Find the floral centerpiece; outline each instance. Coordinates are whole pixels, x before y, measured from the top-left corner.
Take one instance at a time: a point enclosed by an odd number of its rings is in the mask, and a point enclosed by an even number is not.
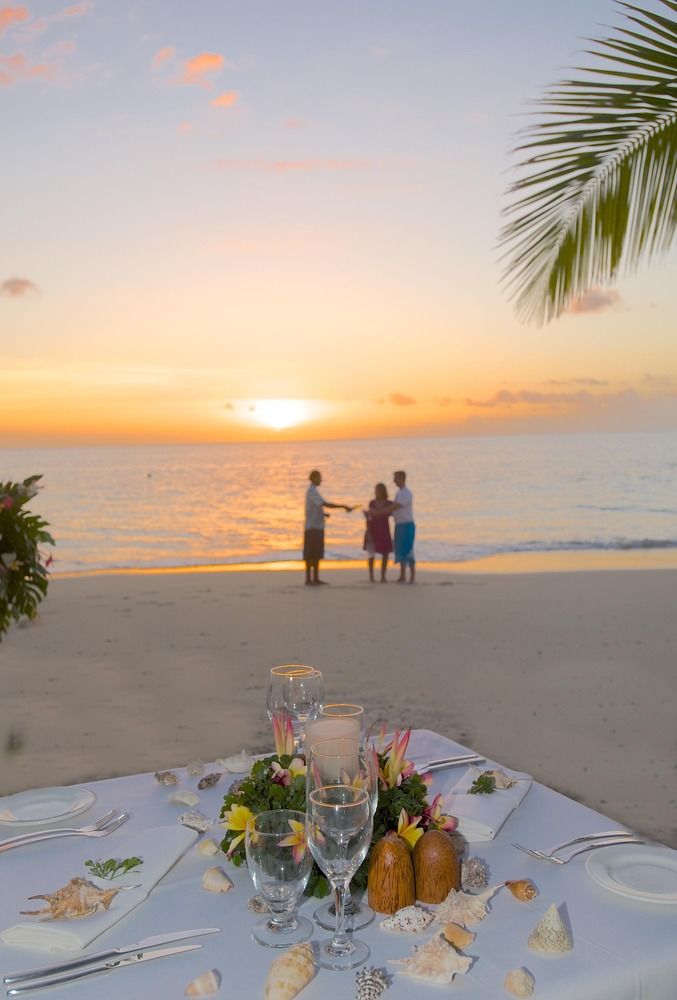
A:
[[[46,594],[48,583],[47,569],[52,560],[50,556],[43,563],[43,556],[39,549],[40,544],[54,544],[52,537],[46,530],[48,523],[38,516],[30,514],[24,505],[37,494],[37,482],[41,477],[36,475],[19,482],[0,482],[0,641],[9,628],[12,620],[17,621],[24,616],[32,619],[36,617],[38,605]]]
[[[255,763],[248,777],[235,782],[225,797],[221,812],[222,824],[226,831],[220,847],[237,867],[246,861],[244,841],[248,825],[257,813],[278,808],[306,811],[306,763],[303,755],[294,755],[293,734],[290,721],[278,718],[273,720],[276,748],[275,753]],[[387,744],[383,730],[375,750],[379,768],[379,791],[371,848],[388,830],[395,830],[411,848],[427,829],[455,830],[457,819],[443,814],[440,794],[428,803],[427,794],[430,776],[419,774],[406,756],[411,730],[402,733],[398,730]],[[307,895],[324,896],[330,891],[327,881],[315,864],[306,891]],[[360,889],[366,886],[371,850],[353,880],[353,884]]]

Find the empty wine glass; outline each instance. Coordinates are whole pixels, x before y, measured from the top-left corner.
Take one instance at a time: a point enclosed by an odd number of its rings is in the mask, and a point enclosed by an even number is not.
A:
[[[303,732],[307,722],[315,718],[322,704],[324,693],[324,689],[322,673],[318,670],[313,669],[311,673],[289,672],[285,678],[284,687],[284,692],[286,711],[291,720],[295,743],[295,749],[299,750],[303,737]]]
[[[367,790],[373,817],[378,805],[378,762],[370,741],[349,738],[334,737],[315,742],[307,750],[307,769],[306,773],[307,797],[315,787],[343,783]],[[347,886],[345,901],[345,916],[351,929],[356,930],[366,927],[375,919],[374,910],[363,901],[356,902]],[[336,914],[335,901],[323,903],[315,909],[314,918],[321,927],[332,930],[335,924]]]
[[[315,860],[328,879],[335,893],[336,913],[335,931],[332,938],[319,943],[318,963],[321,967],[338,970],[351,969],[365,962],[370,953],[369,947],[362,941],[349,938],[346,932],[344,907],[346,892],[351,879],[366,856],[370,845],[373,827],[373,816],[369,796],[365,789],[343,784],[331,784],[312,789],[307,803],[306,824],[309,847]]]
[[[312,857],[307,849],[304,813],[293,810],[273,810],[258,814],[247,828],[245,842],[248,869],[257,890],[269,908],[270,913],[255,924],[252,930],[254,940],[267,947],[281,948],[308,940],[313,932],[313,922],[296,914],[298,902],[307,884],[312,868]]]
[[[287,711],[285,686],[288,676],[293,674],[299,676],[304,674],[311,675],[315,668],[300,664],[284,664],[271,668],[267,694],[267,713],[270,720]]]

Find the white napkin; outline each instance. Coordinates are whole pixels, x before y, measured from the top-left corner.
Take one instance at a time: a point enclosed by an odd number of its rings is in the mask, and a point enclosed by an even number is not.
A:
[[[458,818],[458,832],[470,842],[484,842],[492,840],[512,813],[522,801],[531,786],[533,780],[529,774],[502,769],[509,777],[517,781],[510,789],[499,789],[489,794],[467,794],[475,779],[488,767],[481,768],[470,766],[459,780],[450,788],[446,790],[444,798],[445,811]]]
[[[137,869],[118,879],[104,880],[89,877],[87,870],[51,878],[51,885],[41,887],[43,892],[49,892],[63,886],[76,874],[88,878],[101,888],[132,886],[136,887],[119,893],[114,897],[109,910],[100,910],[88,917],[65,920],[49,921],[36,917],[8,928],[0,933],[0,939],[7,944],[51,951],[76,951],[84,948],[143,901],[155,886],[198,837],[196,832],[178,824],[143,831],[117,848],[114,855],[119,858],[141,857],[144,863]],[[27,902],[23,909],[40,909],[47,906],[46,901]],[[31,887],[30,894],[38,890]]]

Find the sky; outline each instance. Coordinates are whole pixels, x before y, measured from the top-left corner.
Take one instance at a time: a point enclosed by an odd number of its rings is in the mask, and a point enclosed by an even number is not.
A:
[[[0,446],[215,441],[659,429],[677,427],[677,299],[672,278],[677,252],[593,294],[556,322],[540,327],[519,322],[502,286],[497,240],[513,161],[509,153],[530,101],[584,60],[585,36],[604,34],[621,19],[612,0],[367,0],[53,0],[0,4],[0,188]],[[660,0],[642,0],[646,8],[659,10]]]

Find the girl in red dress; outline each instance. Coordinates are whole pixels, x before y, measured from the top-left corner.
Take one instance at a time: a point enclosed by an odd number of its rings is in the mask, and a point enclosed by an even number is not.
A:
[[[389,519],[389,515],[381,514],[374,516],[374,512],[389,505],[387,488],[384,483],[376,483],[374,491],[374,498],[370,501],[368,510],[364,512],[366,520],[366,528],[363,547],[368,555],[369,578],[371,582],[375,582],[374,571],[374,561],[376,553],[381,555],[381,583],[387,582],[386,575],[388,556],[393,550]]]

